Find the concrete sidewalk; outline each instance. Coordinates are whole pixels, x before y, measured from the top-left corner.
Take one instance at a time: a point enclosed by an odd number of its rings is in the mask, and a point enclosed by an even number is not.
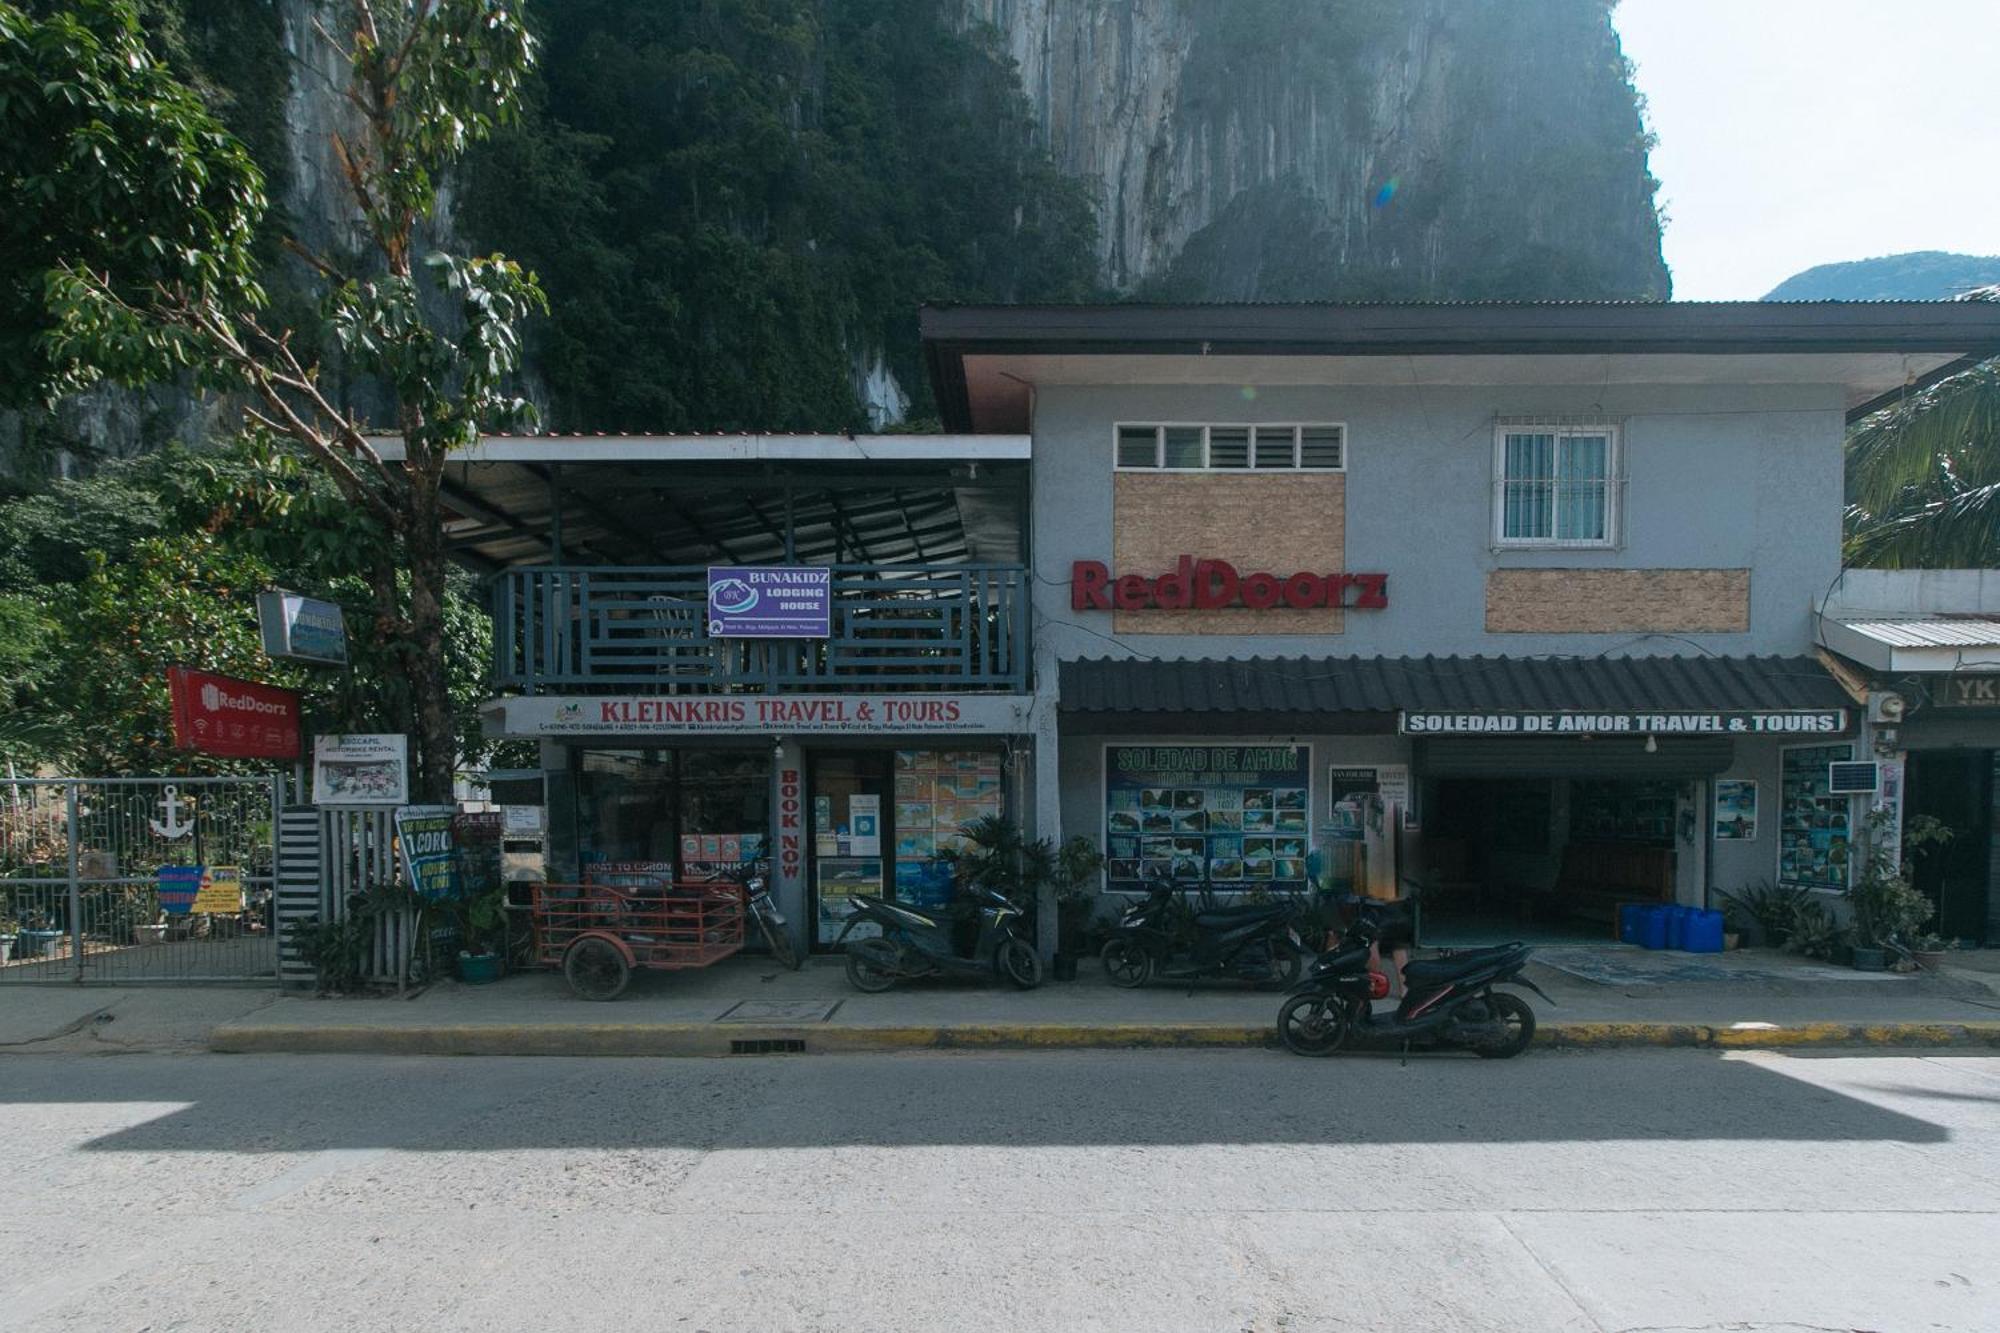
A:
[[[640,975],[622,1000],[602,1005],[578,1000],[550,973],[523,974],[489,987],[438,986],[409,1001],[287,999],[216,1026],[211,1049],[230,1052],[386,1052],[419,1054],[723,1055],[746,1050],[883,1051],[935,1048],[1085,1048],[1243,1046],[1270,1043],[1280,996],[1221,983],[1122,990],[1108,986],[1088,963],[1076,983],[1051,983],[1031,992],[963,983],[913,984],[876,996],[853,991],[836,959],[815,960],[794,974],[755,959],[737,959],[703,971]],[[1555,1003],[1534,1001],[1540,1023],[1537,1043],[1560,1047],[1697,1046],[2000,1045],[2000,997],[1974,973],[1908,976],[1860,974],[1777,955],[1745,955],[1722,967],[1684,955],[1614,959],[1611,984],[1539,964],[1530,973]]]
[[[715,1055],[747,1050],[870,1051],[951,1048],[1241,1047],[1271,1042],[1280,996],[1222,983],[1121,990],[1106,985],[1090,964],[1076,983],[1049,983],[1031,993],[967,983],[920,983],[875,996],[853,991],[836,959],[818,959],[792,974],[755,958],[738,958],[702,971],[641,974],[623,999],[605,1005],[577,1000],[556,974],[527,972],[481,988],[446,982],[410,996],[319,999],[241,988],[125,988],[18,987],[0,990],[0,1052],[163,1051],[419,1054]],[[1941,975],[1862,974],[1768,953],[1709,956],[1606,953],[1599,957],[1558,958],[1564,967],[1533,965],[1529,973],[1555,1003],[1530,998],[1540,1019],[1537,1045],[1556,1047],[2000,1046],[2000,974],[1953,968]]]

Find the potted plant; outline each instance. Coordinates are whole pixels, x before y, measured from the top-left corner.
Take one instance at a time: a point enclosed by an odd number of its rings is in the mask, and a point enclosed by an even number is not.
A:
[[[153,922],[135,922],[131,928],[132,938],[135,945],[156,945],[164,942],[168,928],[168,924],[164,912],[158,912]]]
[[[1737,892],[1717,891],[1716,896],[1721,902],[1727,929],[1737,932],[1744,947],[1781,947],[1787,943],[1798,909],[1811,900],[1811,891],[1802,886],[1777,885],[1767,880]]]
[[[456,928],[459,940],[457,971],[460,980],[468,984],[487,984],[499,980],[502,961],[500,947],[505,938],[506,900],[504,887],[447,900],[444,905]]]
[[[1917,938],[1910,946],[1911,957],[1918,967],[1924,970],[1936,970],[1942,966],[1949,946],[1948,942],[1936,933],[1925,933]]]
[[[11,960],[19,928],[19,922],[9,916],[0,915],[0,966],[6,966]]]
[[[1079,960],[1091,950],[1087,935],[1097,899],[1103,856],[1095,844],[1081,836],[1073,836],[1062,845],[1055,858],[1055,888],[1058,919],[1058,933],[1053,973],[1056,980],[1075,980]]]
[[[1059,941],[1053,972],[1057,979],[1074,979],[1075,955],[1066,955],[1060,942],[1067,895],[1074,940],[1079,941],[1089,918],[1088,896],[1081,891],[1081,882],[1096,873],[1095,864],[1085,871],[1079,854],[1067,846],[1060,855],[1047,839],[1029,840],[1014,822],[990,814],[961,826],[962,845],[939,856],[950,866],[959,889],[979,888],[993,891],[1023,906],[1032,917],[1042,888],[1056,889]],[[1083,842],[1094,857],[1096,849],[1080,838],[1071,843]],[[1067,868],[1063,857],[1071,858]]]
[[[1920,817],[1907,822],[1901,843],[1911,857],[1899,858],[1884,837],[1884,816],[1873,815],[1866,826],[1869,848],[1862,875],[1849,891],[1854,941],[1854,967],[1860,970],[1884,970],[1888,964],[1889,945],[1914,937],[1935,913],[1929,899],[1914,887],[1911,877],[1912,858],[1953,836],[1950,830],[1934,818]]]
[[[1790,951],[1808,957],[1825,960],[1833,959],[1844,944],[1843,932],[1823,904],[1808,898],[1795,906],[1785,934],[1785,947]]]

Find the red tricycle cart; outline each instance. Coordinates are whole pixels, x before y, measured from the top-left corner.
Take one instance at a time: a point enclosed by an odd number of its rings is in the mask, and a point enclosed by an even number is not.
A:
[[[625,885],[536,883],[532,887],[533,952],[538,964],[560,968],[573,991],[582,999],[611,1000],[623,993],[635,968],[669,970],[706,966],[739,951],[744,943],[746,896],[744,888],[728,882],[661,882],[654,884]]]

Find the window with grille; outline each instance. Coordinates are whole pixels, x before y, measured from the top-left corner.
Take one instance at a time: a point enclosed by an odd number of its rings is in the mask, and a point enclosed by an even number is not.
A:
[[[1115,466],[1120,470],[1212,471],[1343,471],[1345,466],[1345,427],[1340,424],[1119,424],[1115,433]]]
[[[1617,544],[1621,489],[1618,429],[1610,424],[1552,421],[1501,422],[1496,431],[1495,470],[1495,539],[1502,546],[1607,547]]]

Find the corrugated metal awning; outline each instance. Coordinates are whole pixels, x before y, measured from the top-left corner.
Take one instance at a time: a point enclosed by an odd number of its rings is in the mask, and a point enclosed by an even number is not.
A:
[[[1527,710],[1628,712],[1634,711],[1846,709],[1852,702],[1839,684],[1814,658],[1769,656],[1731,657],[1516,658],[1475,656],[1420,657],[1255,658],[1230,660],[1086,659],[1060,665],[1060,709],[1071,714],[1498,712]]]
[[[2000,668],[2000,618],[1982,615],[1944,616],[1894,618],[1825,616],[1819,619],[1817,637],[1823,646],[1870,669],[1884,673],[1947,672],[1970,668]]]

